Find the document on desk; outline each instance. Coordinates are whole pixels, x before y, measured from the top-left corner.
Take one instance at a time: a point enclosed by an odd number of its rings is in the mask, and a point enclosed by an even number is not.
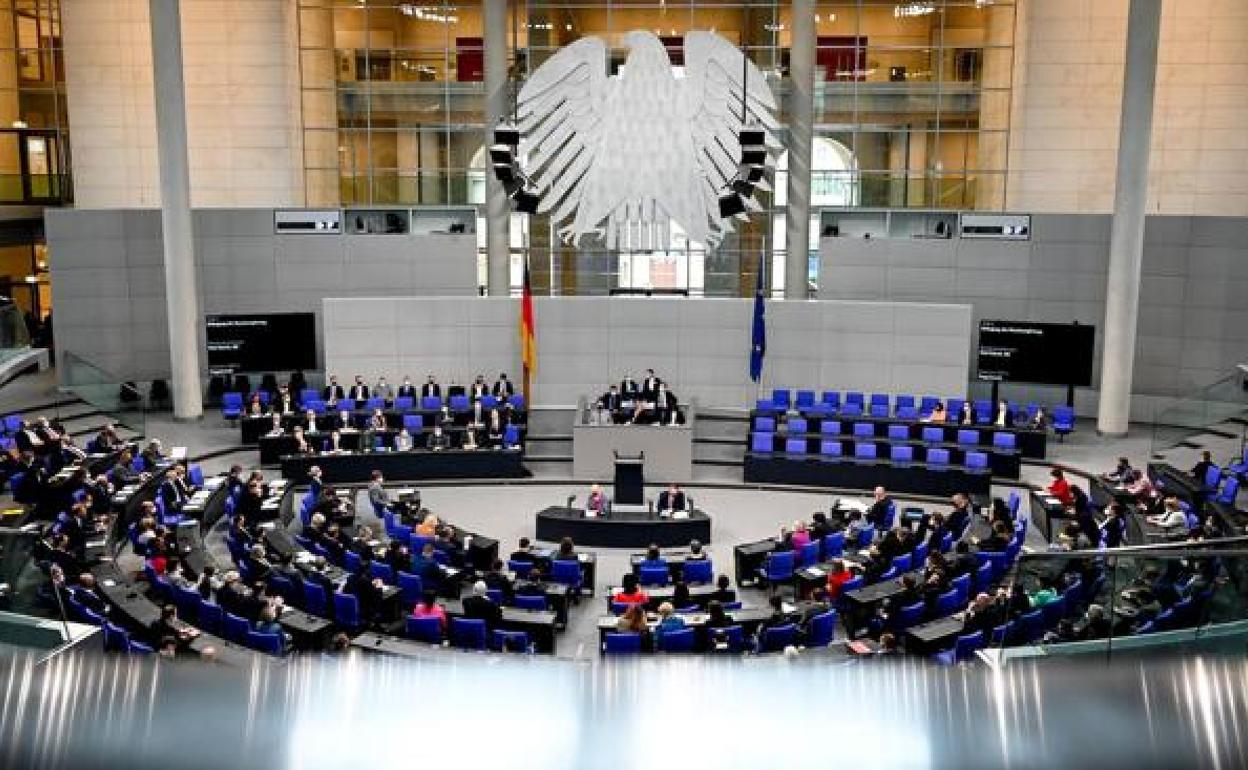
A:
[[[578,554],[578,560],[581,562],[588,562],[590,558],[589,554],[583,552]]]
[[[817,577],[822,577],[826,575],[825,569],[815,566],[807,568],[807,572],[812,576]]]
[[[1062,506],[1061,502],[1057,497],[1048,496],[1042,499],[1046,505],[1055,506]]]

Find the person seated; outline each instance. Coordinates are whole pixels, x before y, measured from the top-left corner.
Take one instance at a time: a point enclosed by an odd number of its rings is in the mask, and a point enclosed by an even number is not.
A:
[[[638,577],[632,573],[626,573],[623,577],[621,590],[615,593],[612,598],[612,602],[618,604],[637,604],[643,606],[649,601],[649,597],[640,587]]]
[[[784,610],[784,600],[780,595],[776,594],[769,597],[768,601],[771,611],[770,615],[764,620],[760,624],[757,631],[758,637],[761,639],[766,630],[786,625],[793,622],[793,618]]]
[[[438,423],[433,426],[433,432],[428,436],[427,443],[427,448],[432,451],[441,451],[449,449],[451,446],[450,438],[444,433],[442,424]]]
[[[1012,428],[1014,425],[1014,414],[1006,400],[1002,399],[998,403],[995,417],[993,422],[994,426],[1001,428]]]
[[[382,560],[396,576],[400,572],[407,572],[411,569],[412,558],[408,545],[397,539],[392,539],[388,541]]]
[[[1038,578],[1038,587],[1036,591],[1028,593],[1028,597],[1031,609],[1039,609],[1059,599],[1061,595],[1051,576],[1041,574]]]
[[[838,600],[845,584],[853,580],[856,576],[847,567],[842,559],[837,558],[833,560],[827,573],[825,589],[828,599],[832,601]]]
[[[963,616],[963,634],[982,632],[985,639],[990,638],[994,628],[1005,622],[1001,606],[994,602],[992,596],[984,591],[977,594],[969,604]]]
[[[656,568],[660,567],[665,568],[668,566],[666,561],[662,556],[659,546],[656,544],[650,544],[639,566],[645,568]]]
[[[1053,629],[1046,631],[1040,642],[1045,645],[1066,643],[1071,642],[1078,641],[1078,636],[1073,620],[1066,618],[1059,620],[1057,626]]]
[[[659,493],[657,504],[657,508],[661,514],[686,510],[686,498],[685,494],[676,483],[671,483],[666,490]]]
[[[432,537],[436,536],[440,521],[436,515],[426,510],[422,510],[423,516],[421,521],[414,529],[415,534],[426,537]]]
[[[179,512],[194,493],[194,488],[187,482],[185,466],[179,463],[166,476],[161,483],[159,492],[167,513]]]
[[[356,596],[359,605],[360,617],[367,623],[378,614],[381,606],[384,584],[381,579],[372,577],[368,562],[363,562],[343,585],[342,592]]]
[[[560,541],[559,545],[553,557],[554,560],[567,561],[579,561],[579,555],[575,548],[576,547],[571,537],[563,537]]]
[[[152,439],[142,451],[140,456],[148,469],[154,469],[159,467],[165,463],[166,456],[163,452],[162,444],[159,439]]]
[[[439,602],[436,592],[432,590],[424,590],[420,601],[415,604],[411,612],[411,617],[418,618],[435,617],[439,619],[442,633],[445,633],[448,621],[445,609]]]
[[[650,645],[649,636],[650,632],[644,607],[642,604],[631,604],[618,618],[616,624],[616,631],[620,633],[636,633],[642,636],[642,648],[647,649]]]
[[[509,560],[519,562],[535,562],[537,558],[533,552],[530,540],[526,537],[521,537],[518,542],[518,548],[510,554]]]
[[[441,398],[442,394],[442,388],[431,373],[427,378],[426,382],[421,386],[420,393],[421,398],[434,397]]]
[[[396,452],[402,452],[411,451],[414,447],[414,441],[412,436],[406,427],[403,427],[395,437],[394,448]]]
[[[539,564],[533,563],[526,578],[519,580],[514,584],[513,591],[513,596],[545,596],[547,593],[547,588],[543,580],[543,574]]]
[[[1063,506],[1068,508],[1073,506],[1075,501],[1069,482],[1065,479],[1064,472],[1059,468],[1054,468],[1049,472],[1052,480],[1046,491],[1060,502]]]
[[[1187,531],[1187,517],[1177,497],[1167,497],[1163,504],[1163,510],[1159,515],[1149,516],[1145,519],[1150,525],[1160,528],[1169,536]]]
[[[943,424],[947,422],[948,418],[947,410],[943,402],[937,402],[928,416],[921,421],[936,424]]]
[[[974,412],[971,403],[968,401],[964,401],[962,405],[961,411],[958,417],[958,424],[965,426],[969,426],[974,424]]]
[[[187,647],[193,639],[199,636],[199,631],[182,623],[178,618],[176,606],[172,604],[166,604],[161,607],[160,615],[150,626],[151,635],[159,639],[170,638],[176,639],[179,647]]]
[[[721,629],[736,625],[735,620],[725,610],[723,603],[716,601],[710,601],[707,607],[707,617],[703,624],[704,628],[711,629]]]
[[[949,566],[950,579],[955,579],[964,575],[974,574],[978,568],[979,562],[971,552],[969,543],[960,540],[955,547],[953,559]]]
[[[492,563],[490,571],[485,574],[482,579],[486,584],[489,589],[501,591],[505,599],[513,595],[514,587],[513,582],[505,570],[505,566],[502,560],[497,559]]]
[[[590,489],[585,508],[585,514],[588,516],[604,516],[608,515],[610,507],[610,501],[599,484],[593,484]]]
[[[682,630],[686,627],[685,619],[676,613],[675,608],[671,602],[663,602],[658,609],[659,620],[653,632],[656,645],[660,645],[663,635]]]
[[[617,423],[623,421],[621,420],[623,409],[623,398],[616,384],[609,385],[609,390],[598,398],[595,405],[599,409],[606,415],[611,423]]]
[[[698,539],[691,539],[689,546],[688,553],[686,556],[686,561],[697,561],[709,559],[709,555],[707,554],[703,545]]]
[[[996,522],[992,526],[991,534],[985,538],[977,540],[975,543],[977,550],[981,552],[1002,552],[1008,547],[1012,538],[1012,533],[1007,526],[1000,522]]]
[[[378,408],[373,411],[368,420],[367,425],[368,430],[375,432],[385,431],[388,426],[387,421],[382,409]]]
[[[270,605],[262,609],[254,625],[254,629],[257,633],[268,634],[276,634],[281,635],[283,632],[282,627],[277,620],[277,612],[274,606]]]
[[[835,531],[833,525],[829,522],[826,513],[820,511],[812,512],[811,521],[806,528],[813,542],[822,542],[825,537]]]
[[[1118,458],[1116,466],[1113,470],[1102,475],[1102,477],[1105,481],[1123,486],[1130,484],[1135,479],[1135,471],[1132,467],[1128,457],[1123,456]]]
[[[386,404],[393,403],[394,393],[392,388],[387,382],[385,376],[380,376],[376,385],[373,389],[370,395],[374,398],[382,398]]]
[[[274,413],[287,414],[292,414],[295,410],[296,402],[287,385],[283,384],[279,388],[277,395],[271,402],[272,410]]]
[[[667,387],[665,383],[660,382],[653,396],[655,422],[660,425],[677,425],[681,418],[677,397]]]
[[[344,389],[338,382],[337,376],[331,374],[326,385],[322,391],[322,398],[328,407],[334,407],[338,402],[346,397]]]
[[[910,546],[911,532],[899,525],[889,530],[881,540],[877,548],[881,557],[889,560],[907,553],[911,550]]]
[[[781,530],[781,539],[787,548],[795,552],[799,552],[803,547],[811,543],[811,539],[805,521],[798,521],[794,522],[794,528],[792,532],[787,532],[783,527]]]
[[[508,399],[515,395],[515,389],[513,384],[508,378],[506,374],[500,372],[496,381],[493,385],[491,391],[493,396],[501,400]]]
[[[436,550],[444,553],[451,564],[457,566],[463,566],[465,562],[465,552],[463,543],[454,527],[444,524],[438,527],[433,544]]]
[[[421,552],[412,555],[410,572],[420,577],[425,585],[439,585],[442,577],[442,570],[435,557],[435,549],[432,542],[427,542],[422,547]]]
[[[357,374],[353,384],[348,392],[349,398],[358,403],[365,401],[369,398],[370,392],[368,387],[365,383],[362,375]]]
[[[857,510],[851,510],[846,516],[843,531],[844,532],[846,548],[851,550],[856,549],[862,532],[867,529],[868,525],[864,518],[863,514]]]
[[[396,398],[407,398],[412,399],[414,405],[418,396],[418,392],[415,386],[413,385],[409,376],[404,376],[403,380],[396,392]]]
[[[478,580],[472,586],[472,594],[462,600],[464,617],[468,619],[476,619],[485,620],[487,631],[491,631],[498,626],[502,619],[502,608],[488,598],[488,586],[484,581]]]
[[[873,502],[866,514],[866,520],[878,530],[883,530],[887,523],[889,510],[895,505],[883,486],[876,486],[873,491]]]
[[[1104,606],[1097,604],[1090,604],[1080,623],[1076,625],[1076,635],[1078,640],[1083,641],[1102,639],[1107,638],[1110,634],[1110,624],[1105,615]]]
[[[717,577],[716,584],[716,589],[709,595],[709,599],[714,602],[718,602],[722,604],[736,603],[737,597],[736,591],[731,588],[731,582],[729,576],[722,574]]]

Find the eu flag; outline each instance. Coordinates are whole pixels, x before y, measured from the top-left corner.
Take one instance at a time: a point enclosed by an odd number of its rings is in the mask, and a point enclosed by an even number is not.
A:
[[[757,383],[761,377],[766,346],[765,309],[764,299],[765,283],[765,269],[764,258],[760,258],[755,295],[752,330],[752,336],[750,360],[750,378]]]

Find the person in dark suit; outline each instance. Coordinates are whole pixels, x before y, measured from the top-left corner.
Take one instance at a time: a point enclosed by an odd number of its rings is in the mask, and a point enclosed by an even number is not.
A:
[[[962,425],[970,425],[974,424],[974,412],[970,402],[964,402],[961,409],[958,419],[958,423]]]
[[[16,433],[14,437],[17,447],[20,452],[29,452],[37,454],[41,454],[45,452],[47,448],[46,444],[43,439],[39,436],[34,426],[27,422],[23,422],[20,430]]]
[[[485,381],[483,375],[478,375],[470,386],[468,395],[471,401],[476,402],[486,395],[489,395],[489,387]]]
[[[515,389],[513,384],[507,377],[506,373],[500,373],[492,389],[492,394],[499,399],[504,399],[509,398],[515,394]]]
[[[622,397],[616,385],[612,384],[607,392],[600,396],[598,400],[598,405],[611,416],[612,422],[619,422],[622,408]]]
[[[1204,485],[1206,476],[1210,468],[1214,467],[1211,451],[1203,450],[1200,459],[1191,469],[1190,474],[1194,479],[1199,487]]]
[[[660,493],[658,498],[657,507],[660,512],[686,511],[686,498],[685,494],[676,483],[671,483],[668,488]]]
[[[518,546],[517,550],[512,552],[508,559],[512,561],[534,562],[538,559],[532,551],[531,541],[526,537],[522,537],[518,542]]]
[[[953,509],[946,518],[946,524],[949,530],[957,539],[964,532],[971,522],[971,511],[969,497],[964,493],[956,493],[952,498]]]
[[[369,397],[370,392],[368,387],[365,383],[362,375],[356,375],[355,380],[349,391],[349,397],[357,402],[365,400]]]
[[[717,577],[716,590],[710,596],[710,600],[724,604],[736,602],[736,592],[731,587],[731,582],[728,576],[722,574]]]
[[[450,448],[451,444],[449,436],[443,432],[443,428],[441,424],[435,424],[432,432],[427,439],[427,448],[433,451],[441,451]]]
[[[487,630],[493,630],[502,620],[502,609],[488,598],[488,587],[485,581],[476,581],[472,587],[472,594],[462,600],[464,617],[470,619],[480,619],[485,621]]]
[[[161,483],[159,491],[167,512],[179,512],[190,497],[193,491],[187,482],[185,466],[177,464]]]
[[[302,425],[305,433],[315,434],[320,432],[327,427],[327,421],[323,418],[318,418],[315,411],[308,408],[305,412]]]
[[[289,390],[288,386],[282,384],[276,397],[273,401],[273,410],[275,413],[290,414],[294,412],[296,408],[296,402],[294,397]]]
[[[502,591],[504,598],[510,597],[513,593],[513,584],[511,579],[506,573],[504,563],[500,560],[496,560],[492,563],[491,570],[484,575],[482,579],[489,589]]]
[[[359,604],[361,618],[367,622],[377,615],[380,608],[382,598],[383,582],[378,578],[372,578],[368,563],[364,562],[345,582],[343,588],[344,593],[355,595]]]
[[[644,399],[653,401],[658,391],[661,381],[656,377],[653,369],[646,369],[646,375],[641,384],[641,394]]]
[[[405,376],[403,381],[397,391],[397,398],[410,398],[415,399],[417,396],[417,391],[415,387],[411,382],[410,377]]]
[[[893,503],[883,486],[876,486],[873,493],[874,500],[866,515],[866,519],[879,530],[884,528],[887,521],[888,512]]]
[[[994,425],[998,427],[1011,428],[1014,426],[1014,415],[1006,400],[1000,400],[997,409],[994,421]]]
[[[372,396],[378,398],[384,399],[387,403],[392,402],[394,395],[393,390],[386,380],[384,376],[379,378],[378,382],[372,391]]]
[[[322,391],[322,396],[327,405],[332,407],[340,400],[346,397],[344,389],[338,382],[336,375],[330,375],[328,383]]]
[[[640,394],[640,389],[636,381],[630,376],[626,375],[622,380],[619,387],[621,398],[625,401],[632,401],[637,399]]]
[[[436,397],[441,398],[442,394],[442,388],[436,381],[433,375],[429,375],[426,382],[421,387],[421,398],[432,397]]]
[[[666,384],[660,381],[654,394],[655,414],[656,422],[661,425],[674,425],[680,417],[677,396],[667,388]]]
[[[984,634],[985,639],[990,639],[993,629],[1005,622],[1001,606],[992,600],[991,596],[986,593],[979,593],[969,605],[964,615],[964,621],[963,634],[970,634],[979,631]]]

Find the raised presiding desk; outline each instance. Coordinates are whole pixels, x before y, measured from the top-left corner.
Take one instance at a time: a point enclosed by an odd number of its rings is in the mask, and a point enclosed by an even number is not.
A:
[[[613,424],[602,419],[586,407],[586,399],[581,397],[573,427],[573,474],[575,478],[592,479],[610,478],[613,474],[615,455],[628,456],[643,455],[643,472],[647,477],[673,481],[686,481],[692,479],[692,440],[696,414],[696,402],[680,408],[686,419],[683,424],[670,425],[640,424]]]
[[[687,546],[693,538],[705,543],[711,543],[711,519],[703,512],[698,510],[690,511],[687,518],[659,518],[657,514],[613,512],[609,517],[586,518],[584,510],[560,506],[553,506],[538,512],[536,520],[536,535],[539,540],[557,542],[567,536],[579,546],[592,546],[626,548],[643,548],[655,543],[661,547]]]
[[[417,450],[402,452],[387,451],[366,453],[350,452],[314,455],[288,455],[281,459],[282,476],[302,481],[307,480],[309,467],[318,466],[321,470],[324,483],[357,483],[370,481],[372,471],[379,470],[389,480],[457,479],[464,478],[521,478],[529,475],[523,464],[523,454],[519,449],[511,450],[479,449],[475,450],[448,449],[439,451]]]
[[[941,496],[962,492],[974,495],[990,494],[991,476],[989,470],[976,471],[950,466],[933,467],[920,463],[895,463],[887,459],[869,460],[815,456],[797,456],[780,453],[747,453],[744,462],[744,481],[754,483],[772,483],[852,489],[870,489],[881,485],[892,491]]]

